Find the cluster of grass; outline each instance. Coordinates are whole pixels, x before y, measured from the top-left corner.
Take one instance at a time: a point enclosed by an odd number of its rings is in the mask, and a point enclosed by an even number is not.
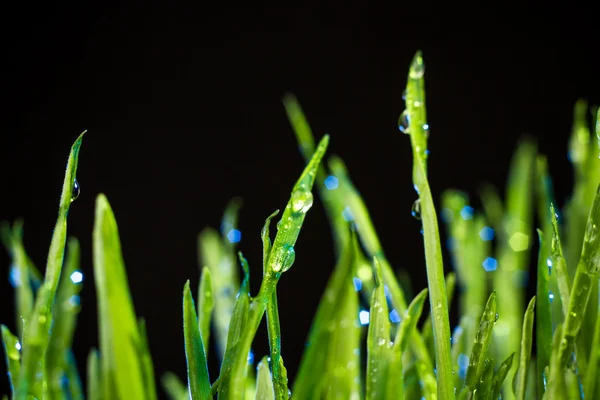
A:
[[[187,367],[187,386],[173,374],[165,374],[161,384],[172,400],[220,398],[225,399],[315,399],[551,399],[600,398],[600,388],[596,383],[600,367],[599,269],[600,259],[600,197],[596,188],[600,180],[600,120],[594,111],[597,140],[590,132],[587,104],[577,103],[569,153],[575,169],[575,188],[561,216],[554,204],[546,160],[531,142],[524,141],[515,153],[504,202],[491,186],[481,191],[482,212],[474,211],[465,192],[448,191],[443,194],[441,214],[447,226],[454,272],[444,276],[437,215],[427,177],[429,127],[426,118],[423,59],[417,52],[410,67],[405,95],[406,109],[400,116],[399,129],[409,136],[413,152],[413,183],[417,194],[412,214],[422,222],[428,286],[409,301],[386,257],[361,196],[352,183],[341,159],[329,156],[326,167],[322,162],[329,142],[326,135],[317,144],[299,106],[292,96],[284,97],[284,104],[307,164],[281,214],[277,210],[266,219],[263,230],[263,278],[257,295],[249,295],[249,265],[241,253],[236,253],[238,203],[234,200],[226,209],[220,232],[209,228],[199,235],[201,277],[195,304],[189,282],[183,288],[183,329]],[[15,288],[16,336],[3,324],[2,335],[13,399],[83,399],[84,392],[71,349],[81,287],[78,241],[67,238],[67,213],[78,192],[76,169],[83,133],[71,149],[44,278],[23,250],[21,221],[2,227],[2,238],[12,259],[10,278]],[[106,196],[97,196],[93,242],[94,276],[98,299],[99,349],[90,351],[87,366],[87,398],[93,400],[158,398],[144,321],[136,317],[130,296],[116,221]],[[283,358],[277,303],[277,281],[294,265],[294,246],[306,215],[313,204],[313,184],[321,198],[331,222],[337,262],[318,307],[297,376],[290,390]],[[265,314],[270,352],[255,365],[251,346]],[[461,316],[453,332],[450,328],[449,305],[457,297]],[[536,271],[536,297],[526,300],[528,271]],[[220,376],[210,378],[207,363],[209,355],[220,361]],[[538,248],[537,264],[530,268],[531,250]],[[280,218],[273,241],[270,228],[274,218]],[[214,334],[214,355],[207,345]],[[428,298],[429,314],[423,309]],[[537,225],[537,246],[533,229]]]

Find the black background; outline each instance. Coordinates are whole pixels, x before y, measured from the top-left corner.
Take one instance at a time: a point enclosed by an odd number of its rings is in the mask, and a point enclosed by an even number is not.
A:
[[[234,194],[244,198],[240,222],[243,235],[240,247],[251,263],[254,291],[258,286],[261,267],[260,231],[265,217],[284,204],[304,164],[279,99],[287,90],[296,93],[316,134],[331,133],[330,153],[341,154],[366,201],[391,263],[408,271],[417,290],[426,285],[420,225],[409,214],[415,196],[411,181],[410,141],[396,127],[408,65],[416,49],[424,50],[431,141],[430,180],[436,200],[445,188],[461,188],[474,195],[485,180],[503,188],[511,153],[523,132],[532,135],[549,158],[559,201],[565,201],[572,181],[566,150],[574,102],[581,97],[600,104],[600,62],[592,9],[572,3],[557,9],[522,3],[500,7],[450,4],[443,6],[401,3],[383,7],[356,1],[343,4],[259,6],[243,8],[160,2],[141,4],[64,5],[23,3],[2,9],[2,44],[0,169],[1,173],[0,219],[25,218],[25,246],[37,265],[43,267],[55,219],[69,146],[83,129],[89,130],[82,147],[78,176],[83,191],[69,213],[69,233],[82,240],[84,281],[83,306],[74,346],[82,370],[89,347],[98,346],[91,258],[91,237],[95,195],[105,192],[117,217],[137,315],[146,317],[157,376],[170,369],[184,377],[185,363],[181,325],[181,291],[186,278],[197,284],[196,235],[206,225],[218,226],[223,208]],[[279,282],[284,357],[291,376],[295,373],[313,313],[334,261],[328,225],[319,202],[308,216],[296,248],[296,264]],[[1,321],[13,328],[12,291],[7,281],[8,257],[1,252]],[[266,335],[261,331],[255,345],[259,357],[268,350]]]

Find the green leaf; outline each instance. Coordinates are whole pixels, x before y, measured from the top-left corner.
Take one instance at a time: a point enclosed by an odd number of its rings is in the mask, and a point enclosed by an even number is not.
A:
[[[375,257],[373,261],[375,273],[375,288],[371,299],[370,310],[370,317],[367,341],[366,394],[366,400],[383,399],[386,397],[389,361],[391,352],[390,331],[390,323],[388,313],[387,301],[385,296],[381,270],[378,260]]]
[[[257,369],[256,387],[256,391],[255,400],[275,400],[275,396],[274,387],[269,369],[269,364],[266,355],[259,363]]]
[[[492,337],[492,331],[497,318],[496,308],[497,309],[496,293],[493,291],[489,297],[482,315],[469,360],[469,364],[466,375],[465,384],[462,391],[468,391],[473,392],[476,388],[479,381],[484,363]]]
[[[519,368],[515,376],[516,388],[515,395],[518,400],[525,400],[527,377],[531,354],[534,317],[534,310],[536,299],[535,295],[529,303],[524,316],[523,323],[519,363]]]
[[[214,299],[211,274],[209,267],[203,267],[202,269],[200,282],[198,292],[198,323],[201,335],[203,341],[206,358],[208,359],[210,338],[210,325],[212,314],[214,307]]]
[[[170,400],[185,400],[189,399],[189,394],[187,389],[183,382],[172,372],[166,372],[161,379],[162,385],[167,395]]]
[[[87,364],[87,400],[103,400],[106,398],[104,394],[104,387],[102,373],[102,369],[98,351],[96,349],[92,349],[88,355]]]
[[[156,385],[154,375],[154,369],[151,355],[149,347],[146,326],[145,320],[141,317],[138,322],[140,337],[140,342],[138,348],[138,356],[142,365],[144,386],[147,390],[146,397],[149,400],[157,400]]]
[[[53,310],[54,323],[50,340],[45,356],[46,379],[50,398],[59,399],[63,396],[63,385],[62,380],[68,369],[68,356],[72,344],[76,323],[76,318],[80,311],[79,300],[79,293],[82,288],[82,282],[72,278],[74,272],[81,274],[78,270],[80,266],[80,255],[79,242],[74,238],[70,238],[67,244],[67,255],[65,265],[62,272]]]
[[[11,390],[14,398],[16,394],[17,378],[19,377],[21,365],[20,366],[21,355],[19,350],[21,346],[17,337],[13,335],[5,325],[1,325],[2,338],[5,357],[6,357],[6,362]]]
[[[117,224],[112,210],[106,197],[102,194],[97,196],[93,240],[94,275],[98,302],[98,314],[103,392],[106,398],[125,399],[148,398],[144,384],[143,364],[138,358],[137,350],[141,339],[130,293],[122,253]]]
[[[184,333],[187,365],[188,385],[191,400],[203,400],[212,398],[210,394],[211,390],[207,364],[204,347],[197,318],[195,305],[191,293],[189,279],[184,286],[183,299]]]
[[[413,184],[419,196],[423,230],[425,253],[430,300],[433,318],[433,330],[435,338],[436,352],[436,364],[438,387],[438,398],[443,399],[454,399],[454,386],[451,360],[449,316],[443,270],[443,264],[438,225],[436,212],[427,176],[427,141],[429,133],[426,117],[424,82],[423,76],[425,68],[420,50],[414,57],[410,68],[406,92],[406,111],[409,121],[408,126],[413,154]]]
[[[512,366],[513,361],[515,353],[512,353],[506,360],[502,362],[494,376],[492,386],[492,395],[491,399],[498,399],[500,396],[503,384]]]

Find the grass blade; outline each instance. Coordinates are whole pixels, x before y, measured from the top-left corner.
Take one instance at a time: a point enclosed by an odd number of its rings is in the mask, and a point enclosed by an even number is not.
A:
[[[205,352],[203,342],[198,324],[195,305],[191,293],[189,279],[184,286],[183,299],[184,333],[187,365],[188,385],[191,400],[205,400],[211,398],[211,389]]]
[[[536,299],[535,295],[529,303],[524,316],[523,323],[519,363],[519,367],[515,376],[516,386],[515,396],[517,400],[525,400],[527,377],[530,362],[532,343],[532,338],[534,318],[534,310]]]
[[[138,357],[137,351],[140,341],[138,326],[130,294],[116,221],[112,210],[106,197],[101,193],[96,200],[96,208],[93,239],[93,252],[95,280],[98,302],[98,319],[100,342],[101,364],[104,396],[111,398],[130,399],[147,398],[144,382],[142,365]]]
[[[269,364],[266,355],[259,363],[257,369],[256,387],[256,391],[255,400],[275,400],[276,398],[271,373],[269,370]]]
[[[185,385],[175,374],[171,372],[166,372],[163,376],[161,380],[162,385],[166,393],[169,400],[186,400],[190,398],[189,393]]]
[[[388,309],[382,279],[381,268],[377,259],[374,257],[375,283],[375,288],[373,292],[370,307],[370,317],[367,341],[367,359],[366,382],[366,400],[384,399],[386,395],[386,386],[388,369],[391,350],[390,333],[390,323],[388,315]]]
[[[546,393],[547,397],[547,400],[557,400],[566,398],[564,376],[563,372],[565,367],[561,365],[560,356],[561,349],[567,345],[562,339],[563,335],[563,324],[558,324],[553,335],[552,349],[553,349],[551,357]]]
[[[492,331],[497,318],[497,308],[496,293],[492,292],[487,301],[483,314],[482,314],[478,330],[476,334],[469,360],[463,392],[473,392],[477,387],[482,371],[484,361],[487,356],[488,350],[492,337]]]
[[[205,355],[208,360],[210,337],[210,325],[214,303],[213,299],[214,299],[212,286],[212,282],[210,270],[208,267],[203,267],[202,269],[198,292],[198,322],[202,339],[204,344]]]
[[[438,225],[436,212],[426,173],[428,126],[426,120],[424,82],[423,78],[424,66],[421,53],[417,52],[413,59],[409,73],[406,94],[406,112],[409,119],[409,130],[413,155],[413,182],[419,196],[424,235],[425,253],[430,301],[433,326],[436,348],[436,364],[438,387],[438,397],[442,400],[454,398],[454,386],[451,359],[449,318]]]
[[[140,341],[138,349],[138,356],[141,362],[142,366],[144,386],[147,390],[147,400],[156,400],[157,398],[156,385],[154,375],[154,370],[153,363],[149,347],[146,326],[145,320],[141,317],[138,322],[140,337]]]
[[[85,133],[84,131],[72,145],[67,164],[59,206],[59,213],[52,237],[48,255],[44,282],[38,291],[33,310],[23,331],[21,374],[19,380],[18,398],[23,399],[30,395],[39,398],[43,397],[43,381],[45,377],[42,360],[49,342],[52,323],[52,316],[51,311],[62,268],[65,249],[67,224],[67,216],[71,203],[78,196],[79,186],[76,180],[76,174],[80,147]]]
[[[107,397],[104,396],[104,386],[102,376],[102,369],[99,357],[99,353],[96,349],[92,349],[88,355],[87,364],[87,400],[103,400]]]
[[[80,310],[79,301],[79,293],[82,287],[83,274],[78,270],[80,263],[80,255],[79,242],[74,238],[70,238],[67,244],[67,255],[65,265],[63,269],[53,310],[54,323],[50,340],[45,356],[46,380],[50,398],[59,399],[63,396],[63,385],[62,381],[68,370],[68,357],[73,339],[77,316]]]
[[[483,366],[481,376],[479,380],[478,386],[474,394],[474,399],[487,400],[490,395],[493,381],[494,369],[494,365],[493,360],[485,358]]]
[[[552,227],[552,236],[550,260],[550,267],[556,271],[556,276],[563,313],[566,317],[568,311],[567,309],[570,299],[570,281],[566,261],[563,255],[562,246],[559,230],[557,215],[553,204],[550,204]]]
[[[499,367],[493,379],[492,388],[492,395],[491,399],[498,399],[501,393],[503,384],[512,366],[513,361],[515,353],[512,353]]]
[[[278,400],[282,399],[287,400],[288,396],[287,377],[287,373],[281,354],[281,335],[278,310],[276,288],[271,295],[270,299],[266,306],[267,324],[273,376],[273,382],[275,393],[275,398]]]
[[[399,346],[402,353],[404,352],[412,335],[412,331],[416,329],[416,326],[422,314],[423,306],[428,294],[428,289],[423,289],[413,300],[404,314],[394,342],[394,347]]]
[[[20,364],[21,357],[20,350],[21,346],[17,337],[13,335],[5,325],[1,325],[1,329],[3,345],[10,386],[14,398],[16,394],[17,382],[20,372],[21,365]]]
[[[600,372],[600,315],[597,315],[596,322],[594,330],[592,346],[590,350],[590,354],[587,372],[584,381],[584,393],[587,398],[596,398],[600,397],[600,390],[596,386],[597,377],[599,376]]]

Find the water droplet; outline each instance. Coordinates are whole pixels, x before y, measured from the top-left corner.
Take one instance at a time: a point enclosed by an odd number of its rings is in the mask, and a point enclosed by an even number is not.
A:
[[[384,338],[379,338],[378,341],[378,345],[382,346],[386,344],[387,342],[388,341]]]
[[[285,252],[283,256],[283,258],[281,262],[281,267],[277,272],[282,271],[280,272],[285,272],[290,269],[293,264],[295,260],[295,251],[293,246],[289,245],[285,245],[284,248]]]
[[[553,262],[552,262],[551,258],[547,258],[547,262],[548,270],[548,275],[551,275],[552,271]]]
[[[398,121],[398,127],[401,132],[405,134],[410,134],[409,129],[410,125],[409,118],[409,114],[407,110],[404,110],[401,114]]]
[[[437,308],[441,308],[442,306],[442,302],[438,302],[437,304]]]
[[[80,186],[77,180],[75,178],[72,190],[71,198],[71,202],[75,200],[79,197],[80,193]]]
[[[412,204],[411,214],[415,219],[420,220],[421,220],[421,209],[420,198],[418,198],[418,199],[414,201],[413,206]]]
[[[549,291],[549,300],[551,304],[553,300],[554,299],[554,295],[553,292]]]
[[[40,324],[45,324],[47,320],[47,317],[43,314],[39,316],[38,320]]]
[[[499,318],[499,313],[496,312],[495,315],[494,322],[497,322]]]
[[[571,311],[570,314],[571,317],[575,318],[577,317],[577,313],[575,311]]]
[[[412,65],[411,63],[409,74],[410,78],[415,79],[419,79],[423,77],[424,75],[425,69],[425,65],[422,57],[419,53],[413,60]]]
[[[312,193],[307,190],[296,190],[292,195],[291,203],[292,207],[292,212],[300,214],[304,214],[312,207],[314,199]]]

